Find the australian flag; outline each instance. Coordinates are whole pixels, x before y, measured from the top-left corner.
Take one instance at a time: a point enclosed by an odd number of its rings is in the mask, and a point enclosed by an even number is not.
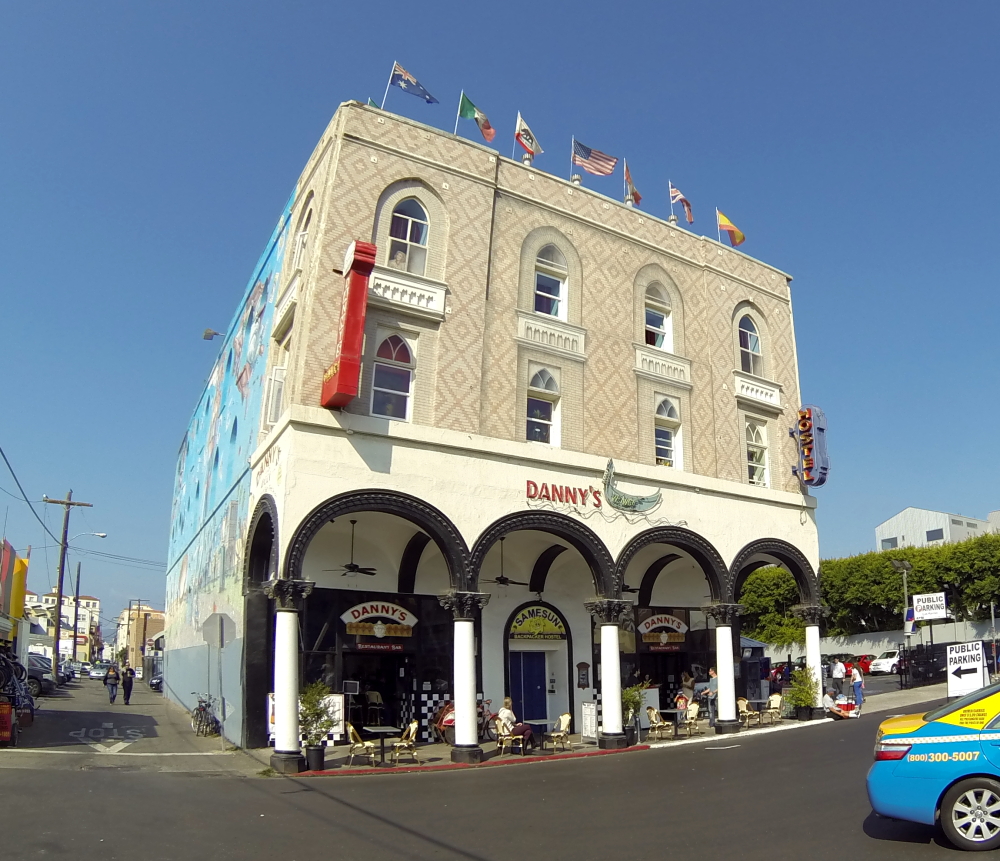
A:
[[[397,62],[394,66],[390,80],[390,85],[399,87],[406,92],[421,98],[425,100],[428,104],[438,103],[438,100],[429,93],[417,80],[417,79],[400,66]]]

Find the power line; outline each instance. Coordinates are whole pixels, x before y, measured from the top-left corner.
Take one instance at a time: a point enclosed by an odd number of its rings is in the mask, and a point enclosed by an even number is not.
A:
[[[42,526],[46,533],[55,541],[59,543],[59,538],[50,531],[45,523],[34,508],[27,496],[9,460],[0,446],[0,454],[17,486],[23,500],[28,506],[36,519]]]

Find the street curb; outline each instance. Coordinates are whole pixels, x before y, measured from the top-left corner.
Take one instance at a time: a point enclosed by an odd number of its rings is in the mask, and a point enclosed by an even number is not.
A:
[[[458,763],[447,763],[436,765],[395,766],[391,768],[377,768],[369,770],[350,770],[334,769],[318,771],[307,771],[292,776],[297,777],[333,777],[368,776],[384,774],[417,773],[421,772],[463,770],[546,762],[621,754],[649,750],[651,745],[641,744],[622,749],[596,750],[537,756],[519,756],[506,759],[501,758],[493,759],[476,764]]]

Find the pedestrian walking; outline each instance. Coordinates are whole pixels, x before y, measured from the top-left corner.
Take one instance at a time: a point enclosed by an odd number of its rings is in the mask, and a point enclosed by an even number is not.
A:
[[[713,728],[716,724],[718,701],[718,680],[716,667],[709,668],[709,681],[707,690],[705,696],[707,700],[709,717],[709,727]]]
[[[835,658],[831,665],[830,673],[832,684],[838,695],[844,694],[844,683],[846,676],[846,667],[843,663],[840,658]]]
[[[864,678],[859,666],[855,664],[852,670],[852,676],[851,681],[855,699],[855,709],[857,713],[860,713],[862,703],[864,702],[864,696],[863,692],[864,684]]]
[[[129,705],[135,676],[135,672],[130,666],[126,664],[122,673],[122,679],[121,683],[124,700],[124,705]]]
[[[111,704],[115,703],[121,678],[119,671],[115,665],[111,665],[104,676],[103,683],[107,690],[109,697],[109,701]]]

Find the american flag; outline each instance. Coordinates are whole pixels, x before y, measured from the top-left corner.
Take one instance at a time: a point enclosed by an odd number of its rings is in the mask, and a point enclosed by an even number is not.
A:
[[[685,196],[675,187],[668,181],[670,200],[671,204],[678,203],[682,204],[685,212],[686,219],[689,224],[693,224],[693,215],[691,205]]]
[[[581,167],[589,173],[603,176],[610,175],[615,169],[618,159],[584,145],[574,139],[573,148],[572,163]]]

